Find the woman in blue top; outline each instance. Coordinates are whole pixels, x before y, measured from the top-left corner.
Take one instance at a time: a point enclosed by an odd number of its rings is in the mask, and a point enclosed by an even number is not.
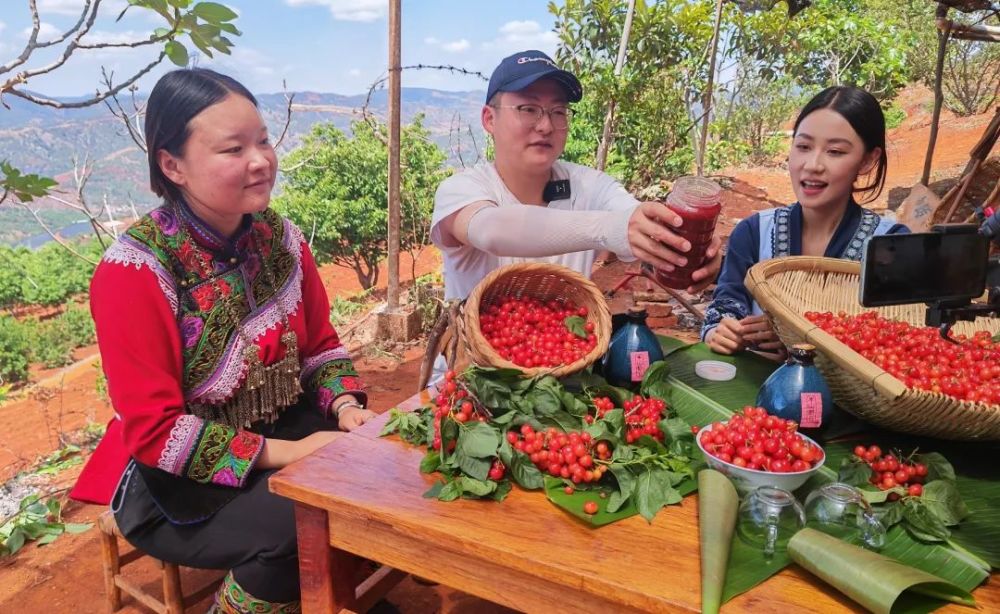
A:
[[[729,239],[728,249],[712,303],[707,311],[701,337],[716,353],[731,354],[750,348],[781,358],[785,349],[744,284],[745,275],[753,264],[772,258],[795,255],[820,256],[860,260],[865,239],[877,235],[910,232],[907,228],[861,207],[853,196],[858,193],[864,203],[876,200],[884,186],[887,166],[885,119],[878,101],[867,91],[852,86],[837,86],[824,89],[804,106],[795,123],[788,164],[793,190],[799,201],[789,206],[758,212],[738,224]]]

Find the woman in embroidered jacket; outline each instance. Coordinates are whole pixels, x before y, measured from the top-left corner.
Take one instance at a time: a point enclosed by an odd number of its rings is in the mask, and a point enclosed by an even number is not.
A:
[[[865,90],[849,86],[835,86],[819,92],[801,111],[795,123],[788,165],[793,189],[799,201],[790,206],[758,212],[738,223],[729,239],[728,249],[711,305],[706,312],[701,338],[717,353],[730,354],[750,348],[779,359],[785,355],[783,346],[743,282],[748,269],[756,263],[776,257],[795,255],[821,256],[860,260],[865,239],[877,235],[910,232],[907,228],[859,206],[853,197],[857,193],[864,196],[863,203],[877,199],[884,186],[887,165],[885,123],[884,116],[877,100]]]
[[[254,96],[235,80],[203,68],[170,72],[158,81],[148,100],[145,127],[152,189],[165,203],[135,223],[106,253],[91,282],[91,308],[115,417],[71,494],[80,501],[110,503],[125,539],[158,558],[190,566],[229,569],[212,610],[220,612],[298,612],[298,570],[292,502],[267,492],[267,475],[333,440],[337,428],[351,430],[374,415],[362,407],[367,399],[349,357],[329,321],[329,305],[312,256],[300,230],[267,208],[278,165]]]

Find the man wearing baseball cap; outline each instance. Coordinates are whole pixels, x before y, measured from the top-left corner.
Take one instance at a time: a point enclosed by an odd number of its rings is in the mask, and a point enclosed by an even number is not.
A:
[[[568,105],[582,99],[582,87],[575,75],[559,68],[547,54],[531,49],[504,58],[491,76],[481,117],[484,129],[493,137],[495,158],[446,179],[437,190],[430,238],[444,253],[445,299],[464,299],[484,276],[501,265],[524,261],[538,261],[564,265],[589,277],[597,249],[613,252],[622,260],[640,260],[655,267],[669,270],[686,262],[684,254],[692,246],[669,228],[681,225],[681,218],[659,203],[637,201],[616,180],[597,170],[559,160],[565,147],[572,110]],[[698,291],[713,281],[721,262],[718,237],[708,251],[709,262],[694,274],[695,286],[688,290]]]

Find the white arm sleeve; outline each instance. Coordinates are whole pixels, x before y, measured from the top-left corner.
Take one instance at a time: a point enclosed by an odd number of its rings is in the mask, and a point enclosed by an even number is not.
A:
[[[527,205],[501,207],[489,206],[475,213],[468,224],[468,242],[480,250],[501,257],[544,257],[594,249],[607,249],[625,260],[634,259],[628,239],[628,223],[633,209],[609,211],[575,211],[559,210]]]

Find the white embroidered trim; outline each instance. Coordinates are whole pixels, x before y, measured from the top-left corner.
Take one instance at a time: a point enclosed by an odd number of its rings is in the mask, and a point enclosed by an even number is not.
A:
[[[175,475],[180,475],[187,460],[189,451],[195,443],[204,421],[195,415],[185,414],[178,418],[170,432],[157,464],[158,468]]]
[[[178,314],[178,300],[173,278],[164,268],[152,253],[128,240],[123,236],[114,242],[105,253],[102,259],[108,263],[119,264],[126,266],[133,265],[136,269],[140,269],[144,266],[148,267],[156,276],[160,287],[166,298],[174,314]]]
[[[246,335],[234,335],[231,348],[225,353],[224,362],[202,386],[188,392],[186,400],[206,403],[217,403],[229,399],[242,381],[247,371],[244,337],[254,341],[269,331],[277,328],[285,316],[291,317],[295,312],[302,299],[302,245],[305,240],[301,231],[288,220],[284,220],[285,230],[284,246],[292,254],[295,264],[286,285],[275,293],[273,297],[241,324]]]
[[[339,360],[350,359],[350,355],[345,347],[341,346],[336,348],[324,351],[314,356],[308,357],[303,361],[300,378],[301,382],[306,382],[320,366],[330,361]]]

